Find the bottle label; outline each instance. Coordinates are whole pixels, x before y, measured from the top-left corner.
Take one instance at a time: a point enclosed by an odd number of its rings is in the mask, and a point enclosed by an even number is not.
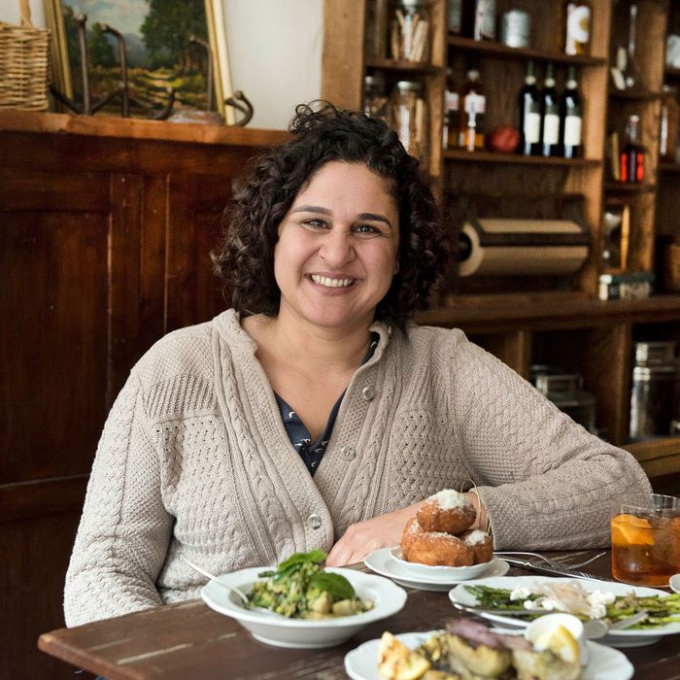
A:
[[[459,94],[456,92],[445,91],[445,109],[448,111],[458,111],[459,107]]]
[[[543,144],[557,145],[559,141],[559,116],[554,114],[546,114],[544,118],[543,133]]]
[[[485,96],[474,93],[467,94],[464,101],[464,109],[466,113],[485,114]]]
[[[565,120],[564,135],[564,146],[580,146],[581,142],[582,120],[580,116],[566,116]]]
[[[567,22],[567,45],[575,43],[588,44],[590,37],[590,25],[591,11],[589,7],[585,6],[572,8],[569,12]]]
[[[533,112],[528,112],[525,116],[523,133],[525,141],[532,144],[538,143],[540,139],[540,127],[541,117],[539,113]]]

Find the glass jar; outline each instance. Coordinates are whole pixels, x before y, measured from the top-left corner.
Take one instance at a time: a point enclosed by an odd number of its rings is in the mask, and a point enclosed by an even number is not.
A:
[[[662,158],[668,161],[675,161],[676,153],[677,140],[680,123],[680,105],[677,98],[678,96],[677,88],[666,85],[664,85],[663,90],[661,110],[660,141],[660,146],[659,151]]]
[[[533,376],[536,388],[541,392],[561,410],[591,433],[597,434],[596,421],[596,403],[593,395],[581,389],[582,377],[577,374],[544,372],[546,373],[538,373]]]
[[[425,0],[396,0],[391,25],[390,39],[392,59],[416,62],[425,62],[429,60],[430,52],[431,19],[430,14],[430,2]]]
[[[416,81],[398,81],[392,92],[390,106],[390,125],[397,133],[407,152],[418,158],[423,166],[427,169],[429,158],[429,131],[427,105],[421,94],[423,85]]]
[[[636,342],[631,394],[630,425],[630,438],[634,440],[643,440],[672,434],[675,426],[672,422],[679,419],[677,411],[680,397],[680,362],[676,355],[677,342],[672,341],[662,342]]]
[[[388,97],[386,96],[384,78],[378,74],[365,76],[364,83],[364,113],[371,118],[388,122]]]

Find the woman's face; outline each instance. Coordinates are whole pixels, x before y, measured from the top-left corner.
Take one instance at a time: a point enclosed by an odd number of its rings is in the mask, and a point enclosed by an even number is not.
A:
[[[333,161],[320,168],[300,191],[280,224],[274,258],[275,277],[281,292],[280,315],[292,315],[299,320],[318,326],[348,331],[358,328],[367,328],[373,319],[376,306],[388,292],[397,267],[399,240],[399,217],[396,203],[389,191],[388,181],[371,172],[364,164]]]

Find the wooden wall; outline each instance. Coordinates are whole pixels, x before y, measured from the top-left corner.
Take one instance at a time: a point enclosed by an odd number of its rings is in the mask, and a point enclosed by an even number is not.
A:
[[[218,281],[212,274],[209,253],[219,242],[221,215],[231,195],[232,180],[261,145],[282,141],[284,134],[237,131],[214,143],[201,142],[201,136],[169,124],[128,121],[111,137],[112,122],[91,122],[83,134],[64,134],[59,129],[67,116],[20,114],[36,124],[16,124],[16,118],[0,118],[0,439],[0,678],[73,678],[73,669],[36,651],[38,634],[63,625],[62,604],[63,583],[94,452],[108,409],[127,377],[130,368],[154,341],[170,330],[209,319],[225,308]],[[170,140],[149,138],[148,134],[170,136]]]

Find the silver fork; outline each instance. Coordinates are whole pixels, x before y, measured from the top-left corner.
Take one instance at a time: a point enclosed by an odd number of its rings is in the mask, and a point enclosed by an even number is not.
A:
[[[591,551],[581,551],[562,556],[559,559],[549,558],[538,553],[526,551],[495,551],[495,555],[503,556],[506,555],[510,556],[515,555],[527,555],[538,558],[549,564],[551,562],[558,562],[563,564],[568,567],[576,569],[587,565],[595,561],[606,554],[606,551],[601,552],[583,561],[574,563],[575,562],[567,561],[563,558],[569,559],[586,553]]]

